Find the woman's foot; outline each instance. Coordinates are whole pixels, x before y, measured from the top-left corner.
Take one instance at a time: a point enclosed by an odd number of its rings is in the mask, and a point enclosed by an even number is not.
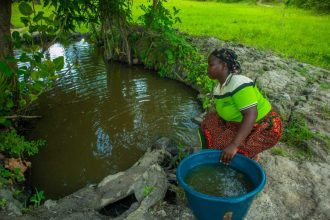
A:
[[[251,158],[257,162],[259,162],[260,158],[260,156],[261,155],[257,154],[253,157]]]

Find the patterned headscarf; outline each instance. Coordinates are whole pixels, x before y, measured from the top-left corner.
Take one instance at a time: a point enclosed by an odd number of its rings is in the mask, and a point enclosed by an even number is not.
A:
[[[236,53],[233,50],[224,48],[222,49],[215,49],[211,54],[211,55],[216,57],[227,64],[230,73],[232,73],[239,74],[241,71],[241,67],[239,62],[238,62]]]

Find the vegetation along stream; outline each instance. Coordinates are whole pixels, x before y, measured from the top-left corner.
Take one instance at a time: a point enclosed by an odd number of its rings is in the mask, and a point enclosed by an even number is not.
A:
[[[55,44],[49,48],[49,57],[65,56],[65,67],[60,73],[61,77],[57,80],[54,87],[39,98],[35,114],[43,116],[32,127],[28,132],[28,137],[34,139],[42,138],[48,142],[32,160],[32,174],[30,179],[31,185],[45,191],[46,197],[55,199],[75,191],[86,184],[98,182],[107,175],[128,169],[158,137],[165,136],[175,140],[178,144],[193,145],[198,144],[197,126],[191,122],[191,118],[199,114],[201,109],[196,99],[196,92],[184,85],[175,81],[159,77],[140,67],[129,67],[118,64],[105,64],[102,52],[94,48],[84,40],[67,45]]]

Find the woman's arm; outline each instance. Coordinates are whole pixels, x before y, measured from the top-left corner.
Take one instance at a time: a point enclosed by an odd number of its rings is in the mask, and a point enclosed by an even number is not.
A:
[[[228,164],[234,156],[236,154],[238,146],[244,141],[246,137],[250,134],[258,114],[257,110],[257,106],[254,106],[249,108],[242,111],[241,112],[243,115],[243,119],[236,135],[232,142],[223,150],[220,161],[226,164]]]

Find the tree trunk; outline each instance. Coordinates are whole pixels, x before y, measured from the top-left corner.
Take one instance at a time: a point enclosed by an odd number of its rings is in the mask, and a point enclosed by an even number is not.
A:
[[[11,12],[12,0],[1,0],[0,15],[0,60],[5,60],[6,57],[12,57],[14,56],[13,51],[10,28],[11,24],[10,22],[11,20]],[[17,64],[13,62],[12,62],[8,63],[13,73],[12,77],[7,81],[11,83],[10,84],[11,90],[13,94],[13,98],[14,106],[13,110],[15,111],[18,107],[19,96],[18,85],[18,80],[16,76]]]
[[[1,0],[0,15],[0,60],[3,60],[5,56],[12,56],[13,54],[12,46],[10,38],[11,33],[10,32],[11,9],[12,1],[13,0]]]

